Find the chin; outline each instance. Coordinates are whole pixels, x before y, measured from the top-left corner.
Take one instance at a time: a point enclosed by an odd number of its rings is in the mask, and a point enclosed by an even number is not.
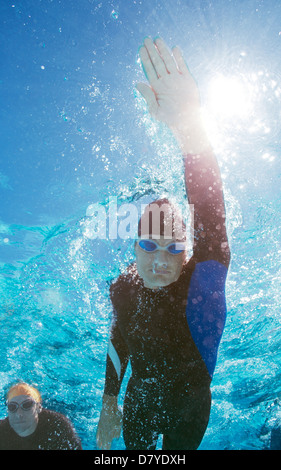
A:
[[[167,277],[161,276],[155,276],[155,277],[148,279],[144,279],[144,283],[148,286],[155,289],[157,288],[169,286],[171,284],[176,280],[174,277],[166,276]]]
[[[26,431],[26,426],[22,425],[18,426],[13,426],[14,431],[19,435],[20,435]]]

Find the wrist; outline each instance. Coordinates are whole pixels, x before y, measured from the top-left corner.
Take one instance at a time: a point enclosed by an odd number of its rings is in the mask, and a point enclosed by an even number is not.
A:
[[[202,119],[200,109],[186,117],[182,117],[178,123],[172,127],[173,133],[180,147],[183,154],[192,154],[201,153],[205,151],[211,147],[210,142],[205,129]]]
[[[183,154],[200,154],[211,148],[211,145],[207,135],[204,129],[198,128],[195,128],[187,130],[184,129],[180,131],[178,129],[173,131],[182,153]]]
[[[119,397],[115,396],[106,395],[104,393],[103,398],[102,406],[105,411],[117,411],[118,409],[118,398]]]

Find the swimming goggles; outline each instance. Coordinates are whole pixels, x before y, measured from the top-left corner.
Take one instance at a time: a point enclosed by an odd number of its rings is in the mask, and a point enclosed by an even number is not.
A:
[[[34,406],[36,402],[35,401],[31,399],[28,399],[19,404],[16,402],[7,402],[7,405],[9,412],[14,413],[18,410],[19,406],[23,411],[27,411],[29,410]]]
[[[180,254],[186,250],[186,244],[183,242],[173,242],[168,245],[164,247],[163,247],[159,245],[154,241],[149,239],[141,239],[137,241],[137,242],[140,248],[146,252],[152,253],[159,250],[160,251],[166,251],[171,254],[174,255]]]

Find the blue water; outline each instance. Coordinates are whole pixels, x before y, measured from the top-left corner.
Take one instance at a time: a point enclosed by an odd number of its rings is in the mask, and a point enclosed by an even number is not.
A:
[[[281,334],[280,319],[281,258],[280,199],[281,37],[281,3],[274,1],[243,1],[131,0],[127,2],[86,0],[3,0],[0,5],[1,60],[0,65],[1,127],[0,186],[0,313],[1,331],[0,366],[0,418],[5,418],[4,393],[13,381],[20,379],[37,385],[42,393],[45,406],[67,414],[77,429],[85,449],[96,449],[95,438],[103,390],[107,344],[111,313],[108,291],[109,282],[133,259],[132,242],[124,240],[93,240],[85,236],[86,212],[90,204],[99,203],[108,209],[110,196],[116,197],[119,203],[134,203],[137,207],[157,196],[177,197],[181,203],[185,198],[180,156],[169,134],[149,120],[141,98],[135,94],[134,85],[144,78],[138,58],[138,48],[146,35],[161,35],[170,46],[179,45],[200,87],[202,102],[208,113],[216,113],[209,122],[210,134],[223,175],[232,258],[227,284],[228,316],[212,386],[213,403],[210,422],[200,449],[262,449],[268,447],[270,429],[280,414],[279,406],[274,403],[281,393]],[[244,116],[211,110],[209,85],[218,74],[239,78],[251,95],[252,109]],[[114,449],[125,449],[122,438],[114,443]],[[126,384],[125,380],[121,394],[120,405]]]

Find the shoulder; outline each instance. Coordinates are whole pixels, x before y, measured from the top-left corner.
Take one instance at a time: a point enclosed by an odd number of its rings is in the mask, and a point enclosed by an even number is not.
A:
[[[71,423],[69,419],[64,415],[60,413],[54,411],[48,410],[43,408],[40,415],[40,420],[53,425],[59,426],[71,426]]]
[[[207,291],[211,292],[213,286],[219,288],[223,290],[225,284],[227,273],[227,267],[222,263],[218,261],[214,260],[206,260],[208,261],[197,262],[194,271],[193,279],[200,283],[201,286]]]
[[[0,450],[5,450],[9,448],[9,442],[10,444],[13,440],[13,431],[11,427],[10,426],[8,418],[7,418],[0,420]]]
[[[45,409],[41,410],[41,417],[39,418],[39,422],[40,428],[43,433],[48,435],[48,440],[51,440],[53,448],[64,450],[77,450],[82,449],[80,438],[77,435],[72,423],[68,417],[61,413]]]
[[[8,418],[3,418],[5,419],[0,420],[0,432],[1,434],[5,431],[10,427]]]

